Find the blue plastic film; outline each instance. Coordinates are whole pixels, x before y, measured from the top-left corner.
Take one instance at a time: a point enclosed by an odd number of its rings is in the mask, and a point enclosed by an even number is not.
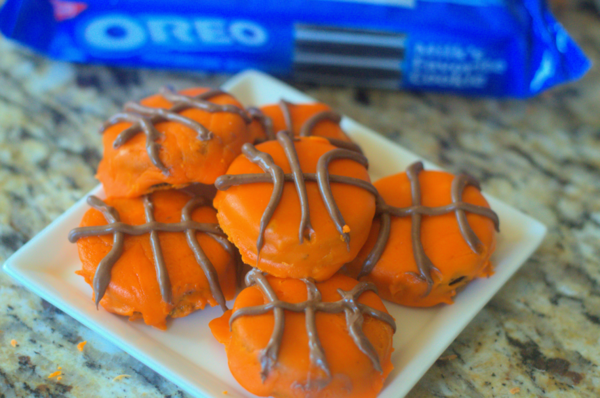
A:
[[[84,63],[98,63],[127,66],[234,72],[251,68],[299,81],[392,89],[404,88],[485,96],[529,97],[558,84],[580,78],[590,67],[590,62],[541,0],[346,0],[252,0],[186,1],[122,0],[118,1],[8,0],[0,12],[0,29],[4,35],[52,58]]]

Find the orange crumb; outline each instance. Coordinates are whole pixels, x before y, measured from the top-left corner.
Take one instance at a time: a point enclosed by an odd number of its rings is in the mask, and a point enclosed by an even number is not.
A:
[[[87,343],[87,341],[82,341],[84,342],[80,342],[77,346],[77,347],[79,351],[83,351],[84,347]]]
[[[128,378],[132,376],[125,374],[121,374],[123,375],[115,376],[117,377],[113,378],[113,381],[118,381],[124,378]]]
[[[348,225],[344,225],[342,229],[343,232],[345,233],[349,233],[351,230],[349,226]]]
[[[454,354],[447,356],[443,357],[439,357],[438,360],[443,361],[449,360],[447,361],[453,360],[457,358],[457,355],[455,354]]]
[[[62,380],[62,376],[58,376],[57,379],[58,381]]]
[[[10,343],[12,347],[16,347],[17,345],[17,341],[14,339],[13,338],[10,342]]]
[[[59,370],[55,372],[54,372],[47,377],[49,378],[53,378],[61,375],[63,373]]]
[[[226,390],[222,392],[222,394],[227,395],[228,395],[228,391]]]
[[[520,392],[520,388],[519,387],[515,387],[513,388],[509,391],[512,395],[516,394]]]
[[[63,368],[60,366],[59,366],[56,368],[60,370]]]

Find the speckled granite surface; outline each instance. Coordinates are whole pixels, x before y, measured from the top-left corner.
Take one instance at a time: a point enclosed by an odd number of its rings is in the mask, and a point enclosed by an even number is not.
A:
[[[469,99],[438,95],[302,87],[314,96],[433,162],[455,171],[466,169],[482,180],[485,191],[539,219],[549,227],[549,235],[539,250],[471,323],[411,392],[408,397],[600,397],[600,160],[600,74],[596,67],[581,81],[525,102]],[[95,132],[102,120],[119,109],[124,100],[141,98],[169,82],[177,87],[221,84],[227,77],[115,69],[92,66],[77,66],[45,60],[0,39],[0,263],[96,184],[93,174],[99,160],[100,136]],[[0,397],[187,397],[184,392],[121,351],[0,273]],[[559,17],[595,61],[600,63],[600,20],[585,2],[559,13]],[[47,378],[61,366],[62,379]],[[89,342],[81,353],[76,347],[80,341]],[[131,377],[113,380],[124,373]]]

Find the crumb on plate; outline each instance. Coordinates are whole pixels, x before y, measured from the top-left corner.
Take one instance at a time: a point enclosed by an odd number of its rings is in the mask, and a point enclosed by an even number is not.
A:
[[[87,341],[82,341],[84,342],[80,342],[77,346],[77,347],[79,351],[83,351],[84,348],[87,343]]]
[[[58,371],[51,373],[48,377],[49,379],[52,378],[56,377],[61,376],[62,373],[59,369]]]

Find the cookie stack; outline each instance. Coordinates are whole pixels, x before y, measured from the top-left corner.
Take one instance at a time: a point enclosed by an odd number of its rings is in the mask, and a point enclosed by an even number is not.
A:
[[[165,330],[167,317],[182,317],[207,305],[220,305],[225,314],[209,323],[215,338],[225,345],[232,374],[246,390],[260,396],[289,397],[376,397],[391,369],[392,339],[396,326],[377,293],[389,301],[412,306],[428,306],[450,302],[457,289],[477,277],[492,273],[489,258],[494,249],[498,220],[470,176],[423,170],[419,162],[406,171],[370,184],[367,159],[339,126],[340,116],[324,104],[292,104],[282,100],[277,104],[245,109],[234,97],[219,90],[191,89],[178,92],[166,89],[138,103],[129,103],[103,126],[104,155],[97,173],[108,198],[87,198],[91,208],[69,238],[77,243],[83,266],[79,273],[93,287],[95,302],[108,310]],[[246,268],[245,285],[230,311],[225,301],[235,298],[236,282]]]

